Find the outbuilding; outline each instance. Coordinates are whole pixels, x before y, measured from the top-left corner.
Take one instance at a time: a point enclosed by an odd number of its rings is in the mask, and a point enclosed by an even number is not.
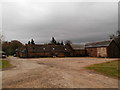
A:
[[[19,57],[64,57],[71,56],[72,52],[72,50],[66,45],[47,45],[37,44],[33,45],[31,44],[27,44],[23,47],[18,49],[18,53],[17,51]]]
[[[101,41],[97,42],[89,43],[86,44],[87,55],[93,57],[104,57],[113,58],[120,57],[120,51],[118,46],[114,40],[107,40],[105,41]]]
[[[85,44],[80,44],[82,43],[78,44],[71,44],[71,46],[73,50],[74,54],[73,52],[73,56],[79,57],[80,56],[86,56]]]

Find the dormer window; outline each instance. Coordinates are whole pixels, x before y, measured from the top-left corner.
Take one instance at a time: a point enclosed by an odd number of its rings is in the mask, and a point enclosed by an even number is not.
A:
[[[45,50],[45,48],[42,49]]]
[[[65,50],[66,51],[67,51],[66,47]]]
[[[53,50],[55,49],[54,47]]]

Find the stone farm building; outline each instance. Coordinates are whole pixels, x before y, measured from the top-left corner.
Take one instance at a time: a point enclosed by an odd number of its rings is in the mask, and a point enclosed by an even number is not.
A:
[[[86,51],[88,56],[95,57],[110,57],[108,58],[120,57],[120,52],[119,47],[115,41],[113,40],[107,40],[105,41],[95,42],[91,43],[87,43],[86,46]]]
[[[102,41],[89,43],[83,44],[77,44],[61,45],[50,45],[34,44],[36,45],[27,44],[23,47],[18,49],[17,56],[20,57],[79,57],[83,56],[96,57],[109,57],[107,58],[111,57],[109,58],[114,57],[120,57],[120,49],[114,40],[105,40],[107,41]]]

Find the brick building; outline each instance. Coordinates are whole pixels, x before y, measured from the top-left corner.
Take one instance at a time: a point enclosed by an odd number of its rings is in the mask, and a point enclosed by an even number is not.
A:
[[[79,57],[80,56],[86,56],[86,53],[85,44],[71,44],[71,46],[73,50],[74,54],[73,52],[73,56]]]
[[[17,56],[20,57],[63,57],[72,56],[73,53],[70,47],[66,45],[40,45],[34,44],[36,45],[27,44],[23,47],[18,49]]]
[[[107,40],[105,41],[95,42],[91,43],[87,43],[86,46],[87,55],[93,57],[120,57],[120,51],[118,46],[114,40]]]
[[[79,57],[83,56],[96,57],[120,57],[120,49],[118,45],[120,45],[113,40],[105,40],[107,41],[102,41],[89,43],[85,44],[77,44],[61,45],[47,45],[37,44],[33,45],[31,44],[27,44],[24,46],[18,49],[17,54],[18,57]]]

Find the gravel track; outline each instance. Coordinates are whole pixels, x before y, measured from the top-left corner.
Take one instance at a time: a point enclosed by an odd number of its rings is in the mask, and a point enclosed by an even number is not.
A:
[[[15,66],[15,67],[8,70],[2,71],[2,87],[5,88],[118,88],[118,80],[114,78],[109,77],[102,75],[99,74],[92,71],[86,70],[84,67],[88,66],[92,64],[100,63],[108,61],[117,60],[117,59],[96,58],[87,58],[89,57],[81,58],[34,58],[26,59],[28,58],[23,59],[14,57],[8,57],[8,59],[13,66]]]

